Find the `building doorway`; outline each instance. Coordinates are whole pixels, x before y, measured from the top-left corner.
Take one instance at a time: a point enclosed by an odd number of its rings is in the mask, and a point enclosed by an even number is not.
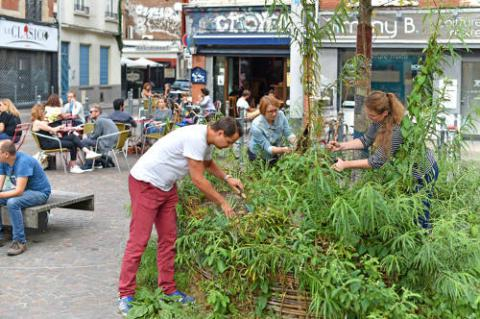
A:
[[[267,94],[272,89],[276,97],[284,101],[289,98],[289,91],[287,83],[288,63],[288,59],[283,57],[229,57],[223,58],[216,58],[214,69],[218,79],[214,88],[215,94],[215,98],[223,97],[224,101],[230,101],[230,106],[235,115],[235,111],[236,99],[241,95],[242,91],[246,89],[250,91],[252,95],[252,104],[257,105],[262,97]]]

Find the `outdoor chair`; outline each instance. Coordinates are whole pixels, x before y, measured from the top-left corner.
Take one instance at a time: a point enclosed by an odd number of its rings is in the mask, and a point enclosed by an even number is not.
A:
[[[142,136],[142,140],[141,143],[142,145],[141,154],[143,154],[145,150],[146,143],[150,140],[157,140],[169,133],[172,130],[174,122],[163,122],[161,123],[157,123],[150,126],[144,128],[144,132]],[[164,128],[160,132],[156,132],[148,133],[148,129],[150,129],[151,128],[155,128],[159,129]]]
[[[67,165],[68,161],[67,154],[69,154],[69,150],[66,148],[62,147],[61,139],[57,138],[59,137],[46,135],[32,131],[32,136],[39,150],[47,155],[52,154],[56,155],[59,154],[61,155],[64,171],[66,174],[67,172]],[[41,146],[39,138],[43,138],[56,141],[59,143],[59,148],[53,149],[43,149]]]
[[[144,99],[143,102],[143,108],[144,116],[146,115],[147,117],[151,116],[157,107],[158,102],[158,98],[151,98],[151,106],[149,105],[150,101],[149,99]],[[139,112],[140,113],[140,109]],[[139,115],[140,118],[140,114]]]
[[[89,134],[93,133],[95,125],[94,123],[85,123],[83,126],[83,134]]]
[[[117,153],[122,153],[126,163],[129,170],[130,168],[127,157],[128,153],[128,149],[127,148],[128,144],[128,140],[130,131],[128,130],[124,130],[117,132],[113,133],[104,135],[96,139],[95,152],[99,152],[98,148],[100,140],[110,137],[114,136],[118,136],[117,142],[115,146],[110,150],[106,153],[102,153],[105,155],[109,155],[111,152],[115,163],[119,172],[121,172],[119,162],[117,157]],[[94,169],[95,165],[95,160],[93,158],[92,169]]]
[[[31,125],[31,123],[21,123],[16,126],[12,140],[15,144],[15,146],[17,151],[20,149],[24,142],[27,135],[28,131],[30,131]]]

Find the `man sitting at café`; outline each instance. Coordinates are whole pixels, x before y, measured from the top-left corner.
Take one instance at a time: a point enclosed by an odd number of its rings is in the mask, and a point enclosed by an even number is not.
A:
[[[114,133],[118,133],[118,129],[115,123],[111,119],[106,116],[102,114],[102,108],[97,104],[93,104],[90,109],[90,118],[95,124],[93,132],[85,137],[82,141],[83,146],[90,147],[96,147],[97,141],[100,137]],[[104,154],[108,153],[116,144],[118,139],[118,135],[114,135],[102,138],[98,141],[98,149],[95,149],[96,152]]]
[[[113,105],[114,111],[109,117],[113,122],[120,123],[124,123],[129,125],[132,127],[136,127],[137,124],[133,118],[128,112],[124,111],[124,101],[122,98],[118,98],[113,101]]]
[[[0,192],[0,206],[6,206],[12,228],[12,242],[7,252],[7,255],[14,256],[21,254],[27,249],[23,218],[22,209],[43,204],[47,202],[51,192],[51,186],[45,173],[37,160],[31,156],[21,152],[17,152],[14,143],[8,140],[0,141],[0,189],[2,189],[7,178],[9,179],[14,188]],[[7,240],[2,231],[2,221],[0,216],[0,246],[3,246]]]
[[[68,102],[63,106],[62,115],[61,114],[62,119],[69,120],[69,119],[73,121],[73,125],[76,126],[85,123],[85,118],[84,109],[82,104],[76,100],[76,93],[73,91],[69,91],[67,94],[67,98]]]

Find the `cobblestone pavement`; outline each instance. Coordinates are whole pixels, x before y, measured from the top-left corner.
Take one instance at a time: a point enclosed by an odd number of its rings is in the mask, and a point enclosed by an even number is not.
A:
[[[58,162],[56,171],[47,171],[53,189],[80,192],[95,192],[95,212],[60,209],[54,209],[50,218],[48,229],[45,233],[27,232],[28,250],[21,255],[14,257],[6,256],[7,246],[0,247],[0,319],[38,319],[42,318],[65,319],[120,318],[116,311],[116,303],[117,287],[120,265],[124,247],[128,234],[129,219],[126,207],[129,201],[127,180],[128,171],[123,158],[119,158],[122,173],[118,173],[116,168],[102,169],[82,174],[64,174]],[[30,135],[21,150],[32,155],[36,150]],[[129,156],[130,165],[135,162],[136,156]],[[22,111],[22,118],[28,119],[27,111]]]

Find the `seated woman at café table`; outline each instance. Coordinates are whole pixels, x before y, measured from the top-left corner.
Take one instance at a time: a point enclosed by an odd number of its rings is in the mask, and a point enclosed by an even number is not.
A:
[[[152,83],[150,82],[145,82],[143,86],[143,89],[141,93],[141,97],[144,99],[147,99],[160,96],[159,94],[155,93],[153,93],[152,88]]]
[[[163,126],[159,127],[160,124],[169,122],[172,118],[172,111],[167,105],[165,98],[158,98],[157,108],[153,115],[153,122],[147,125],[147,131],[146,129],[147,134],[163,132]]]
[[[46,103],[44,106],[44,111],[45,117],[48,122],[51,126],[58,126],[62,124],[61,120],[63,119],[62,114],[62,107],[60,99],[58,95],[56,94],[51,94],[48,98]]]
[[[83,146],[83,145],[79,137],[75,134],[67,132],[64,124],[62,125],[54,127],[49,126],[48,122],[45,118],[44,109],[41,104],[35,104],[31,110],[32,130],[33,132],[48,136],[57,136],[60,140],[60,143],[58,141],[40,136],[38,136],[39,142],[42,149],[56,149],[60,148],[60,144],[61,143],[62,148],[68,149],[70,154],[70,161],[69,165],[71,173],[83,173],[84,171],[76,164],[77,154],[77,149],[82,149],[85,153],[87,159],[93,159],[101,156],[101,154],[96,153]],[[59,133],[64,132],[63,136]]]
[[[0,140],[9,139],[11,140],[15,134],[15,130],[17,125],[21,123],[20,114],[10,99],[4,99],[0,101]],[[20,138],[18,135],[15,139]]]

